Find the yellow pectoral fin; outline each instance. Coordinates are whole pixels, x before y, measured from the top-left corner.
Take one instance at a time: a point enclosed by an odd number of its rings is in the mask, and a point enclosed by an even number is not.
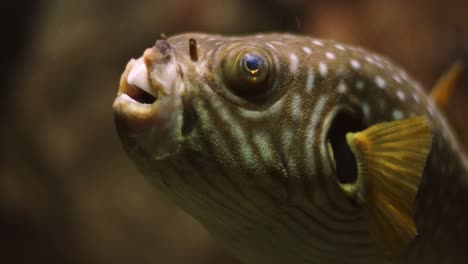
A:
[[[454,63],[451,68],[440,77],[434,86],[431,92],[431,96],[436,103],[439,108],[445,110],[449,99],[459,78],[460,78],[463,68],[463,64],[459,61]]]
[[[384,253],[391,256],[396,256],[404,249],[417,233],[416,226],[413,218],[414,214],[414,201],[432,143],[432,134],[430,125],[426,117],[416,117],[397,121],[376,124],[363,131],[347,134],[347,141],[356,158],[358,165],[358,179],[356,188],[358,201],[363,207],[369,226],[370,233],[379,247],[383,249]]]

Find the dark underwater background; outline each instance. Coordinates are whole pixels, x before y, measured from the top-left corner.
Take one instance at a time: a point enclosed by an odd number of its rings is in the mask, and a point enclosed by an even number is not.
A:
[[[190,264],[238,263],[193,219],[177,208],[156,190],[138,173],[124,153],[114,128],[111,105],[117,90],[119,78],[128,60],[141,55],[142,51],[153,44],[162,32],[168,35],[191,31],[231,34],[240,34],[267,31],[289,31],[359,45],[382,54],[403,67],[428,90],[440,75],[457,59],[463,60],[468,69],[468,0],[429,1],[425,0],[370,0],[340,1],[274,0],[270,1],[230,0],[142,0],[138,1],[110,0],[70,0],[2,1],[1,76],[0,111],[0,263],[137,263]],[[468,71],[466,69],[446,112],[464,145],[468,147]]]

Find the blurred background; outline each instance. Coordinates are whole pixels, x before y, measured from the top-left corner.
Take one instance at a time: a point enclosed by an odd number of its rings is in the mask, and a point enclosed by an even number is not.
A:
[[[240,34],[264,31],[287,31],[334,39],[345,43],[359,45],[383,54],[406,69],[429,90],[438,77],[458,58],[468,63],[468,0],[431,1],[427,0],[372,0],[339,1],[273,0],[269,1],[229,0],[143,0],[137,1],[109,0],[13,1],[2,1],[2,47],[0,108],[1,112],[0,207],[0,263],[145,263],[181,264],[238,263],[195,221],[177,208],[149,184],[136,170],[125,155],[114,129],[111,107],[117,88],[119,78],[129,58],[138,56],[164,32],[168,36],[182,32],[195,31],[229,34]],[[468,103],[468,75],[466,70],[446,113],[466,145]]]

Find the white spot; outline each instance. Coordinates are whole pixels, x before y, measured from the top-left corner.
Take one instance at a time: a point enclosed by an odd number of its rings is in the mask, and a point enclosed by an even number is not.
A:
[[[318,40],[314,40],[311,42],[315,45],[323,47],[324,46],[323,42],[322,42]]]
[[[290,68],[290,72],[293,74],[297,74],[299,66],[299,59],[296,54],[292,53],[289,54]]]
[[[420,102],[420,98],[418,94],[417,93],[413,93],[412,96],[416,103],[419,103]]]
[[[253,138],[256,147],[262,158],[265,162],[268,162],[273,160],[273,156],[272,145],[270,139],[267,134],[263,133],[254,133]]]
[[[264,35],[260,34],[259,34],[254,37],[258,38],[264,38]]]
[[[384,65],[382,63],[375,61],[375,63],[374,64],[378,67],[382,69],[384,69]]]
[[[373,55],[374,60],[377,64],[381,64],[380,65],[379,67],[383,67],[384,59],[382,57],[375,55]]]
[[[354,60],[356,59],[351,59],[350,62],[351,67],[356,70],[360,69],[361,67],[361,66],[359,62],[360,61]]]
[[[326,57],[331,60],[334,60],[336,57],[334,53],[330,52],[326,52]]]
[[[362,91],[364,89],[365,85],[364,81],[360,80],[358,82],[357,80],[356,86],[357,90]]]
[[[326,63],[322,62],[320,62],[319,65],[319,71],[322,77],[326,77],[328,73],[328,67]]]
[[[293,95],[291,101],[291,110],[292,118],[296,120],[296,121],[300,119],[301,115],[301,96],[297,93]]]
[[[346,93],[347,89],[347,87],[344,81],[341,80],[338,85],[337,88],[338,93],[342,93],[340,94]]]
[[[374,54],[371,55],[375,62],[376,61],[381,61],[381,58],[378,56]]]
[[[284,43],[276,41],[272,41],[271,43],[275,44],[274,45],[282,46],[286,45]]]
[[[373,64],[376,62],[373,60],[374,59],[368,56],[365,56],[366,61],[368,61],[368,62]]]
[[[274,45],[270,43],[266,43],[266,45],[270,48],[275,51],[277,51],[277,49]]]
[[[375,57],[365,56],[366,61],[382,69],[384,69],[383,65],[379,62],[376,60],[379,58]]]
[[[314,146],[317,139],[316,137],[317,127],[322,116],[322,113],[328,100],[327,96],[321,96],[318,100],[315,105],[308,124],[306,131],[309,131],[306,134],[303,147],[305,153],[304,157],[305,159],[304,164],[308,167],[308,171],[311,173],[317,172],[316,171],[314,151]]]
[[[365,117],[368,118],[370,117],[370,109],[369,104],[364,102],[364,103],[361,104],[362,110]]]
[[[283,37],[286,38],[291,39],[295,39],[296,37],[290,34],[283,34]]]
[[[224,42],[221,41],[217,41],[219,42],[216,42],[213,44],[217,46],[222,44]]]
[[[380,76],[376,76],[375,78],[375,82],[378,87],[382,89],[386,87],[386,83],[384,79]]]
[[[312,51],[309,47],[303,46],[302,49],[307,55],[309,55],[313,52]]]
[[[398,98],[402,101],[404,101],[406,99],[406,95],[405,94],[402,90],[398,90],[397,93]]]
[[[406,72],[402,71],[400,73],[400,77],[406,81],[408,81],[408,77],[409,78]]]
[[[392,114],[394,120],[401,120],[404,116],[403,112],[401,110],[395,109]]]
[[[339,50],[344,51],[345,49],[345,47],[339,44],[335,44],[335,48]]]
[[[309,93],[310,93],[314,85],[315,77],[313,71],[311,67],[308,67],[307,77],[306,82],[306,92]]]
[[[396,74],[395,75],[394,73],[393,78],[398,84],[402,84],[403,81],[401,77]]]

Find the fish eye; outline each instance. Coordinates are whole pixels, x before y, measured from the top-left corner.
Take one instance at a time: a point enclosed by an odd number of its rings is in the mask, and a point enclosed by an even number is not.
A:
[[[253,50],[251,51],[243,51],[238,53],[237,56],[229,56],[226,59],[223,70],[224,70],[224,76],[229,89],[237,95],[249,99],[253,99],[265,96],[269,88],[270,66],[267,56],[260,51]]]
[[[264,58],[259,54],[249,52],[242,55],[238,59],[237,74],[239,79],[243,81],[245,85],[249,85],[256,86],[264,82],[268,76],[269,66],[265,58]]]
[[[264,59],[259,56],[255,54],[247,53],[242,57],[241,62],[244,68],[250,75],[254,76],[258,74],[262,65],[264,68]]]

